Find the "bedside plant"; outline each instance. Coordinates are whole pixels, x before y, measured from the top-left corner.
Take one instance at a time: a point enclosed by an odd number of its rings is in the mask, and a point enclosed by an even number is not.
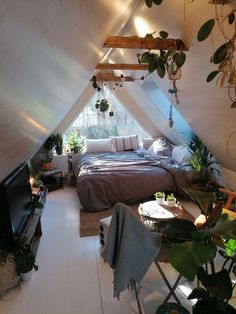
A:
[[[176,203],[176,199],[173,193],[169,194],[168,194],[166,198],[167,204],[169,207],[175,207]]]
[[[165,198],[165,193],[163,192],[156,192],[154,195],[156,199],[157,203],[157,204],[162,205],[160,204],[164,204]]]

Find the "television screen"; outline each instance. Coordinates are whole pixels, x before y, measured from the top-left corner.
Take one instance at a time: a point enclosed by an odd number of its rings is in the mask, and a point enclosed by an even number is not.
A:
[[[28,165],[25,163],[23,163],[10,174],[1,184],[1,191],[2,205],[1,211],[5,212],[3,216],[5,220],[7,219],[10,221],[7,223],[11,228],[11,233],[22,232],[31,211],[32,197],[32,193],[30,184],[29,179],[29,174]]]

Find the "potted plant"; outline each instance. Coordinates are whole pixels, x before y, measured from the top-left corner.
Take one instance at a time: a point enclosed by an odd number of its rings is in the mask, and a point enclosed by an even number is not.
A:
[[[167,204],[169,207],[175,207],[176,203],[176,199],[173,193],[169,194],[168,194],[166,198]]]
[[[235,257],[236,253],[236,220],[231,220],[226,214],[220,215],[222,208],[222,203],[217,203],[213,209],[212,205],[214,200],[214,192],[210,191],[206,192],[190,189],[185,190],[201,209],[201,213],[206,216],[206,223],[203,230],[198,230],[194,223],[187,220],[177,219],[159,223],[159,227],[161,227],[163,232],[163,245],[169,249],[169,258],[172,265],[178,272],[186,278],[191,281],[196,277],[201,284],[201,287],[197,286],[188,297],[190,299],[199,299],[193,309],[193,313],[198,314],[215,313],[219,314],[228,313],[236,313],[235,309],[228,305],[235,285],[231,281],[232,274],[236,275]],[[225,260],[219,269],[219,265],[216,266],[217,243],[223,244],[220,237],[224,237],[230,245],[228,250],[220,251]]]
[[[57,155],[62,155],[63,151],[63,139],[61,135],[62,134],[56,133],[58,134],[54,135],[54,142],[55,148]]]
[[[38,265],[36,264],[36,260],[35,255],[31,248],[30,244],[27,243],[26,240],[25,236],[21,234],[18,234],[16,239],[15,242],[15,248],[13,252],[14,258],[17,274],[21,276],[22,281],[28,281],[31,279],[33,270],[37,271],[38,269]]]
[[[202,186],[204,190],[206,185],[213,178],[213,174],[215,174],[219,175],[220,173],[218,169],[217,168],[218,163],[215,159],[212,154],[201,140],[195,133],[191,133],[190,136],[190,140],[188,144],[188,149],[191,155],[190,162],[190,163],[185,165],[185,167],[190,166],[193,170],[194,171],[193,176],[191,183],[193,184],[200,189],[201,189]]]
[[[165,193],[163,192],[156,192],[154,195],[156,199],[157,204],[162,205],[160,204],[164,204],[165,198]]]
[[[103,99],[99,100],[98,99],[95,105],[95,108],[101,110],[99,111],[104,112],[108,111],[109,107],[108,99],[107,101],[104,97]]]
[[[43,146],[43,148],[42,153],[38,154],[37,156],[41,164],[41,166],[42,170],[47,171],[52,169],[52,163],[51,163],[53,156],[53,149],[55,145],[54,142],[54,136],[52,135],[48,137]]]
[[[67,136],[67,141],[66,139],[67,144],[71,151],[75,152],[73,153],[78,153],[82,148],[83,146],[81,138],[79,138],[77,130],[71,130],[66,134]]]

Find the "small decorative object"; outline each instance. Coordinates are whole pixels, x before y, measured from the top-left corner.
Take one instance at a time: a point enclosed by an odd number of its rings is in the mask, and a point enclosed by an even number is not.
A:
[[[167,205],[170,207],[175,207],[176,203],[176,199],[173,193],[169,194],[168,194],[166,199],[167,201]]]
[[[99,100],[98,99],[95,105],[95,108],[101,110],[99,111],[104,112],[108,111],[109,107],[108,99],[107,101],[104,97],[103,99]]]
[[[161,205],[164,204],[165,198],[165,193],[163,192],[157,192],[153,195],[156,197],[157,204]]]

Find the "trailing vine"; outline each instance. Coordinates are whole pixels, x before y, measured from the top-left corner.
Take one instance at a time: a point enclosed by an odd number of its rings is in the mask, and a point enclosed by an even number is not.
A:
[[[217,65],[217,69],[208,74],[206,81],[210,82],[216,78],[216,83],[219,83],[220,87],[228,89],[228,95],[230,99],[231,103],[231,108],[236,108],[236,64],[234,56],[236,47],[235,48],[236,32],[236,20],[235,16],[236,12],[236,5],[230,12],[230,13],[224,16],[222,11],[219,13],[218,5],[221,5],[221,11],[226,0],[213,0],[208,3],[215,6],[215,17],[210,19],[203,23],[198,32],[197,37],[198,41],[203,41],[209,37],[209,35],[212,35],[212,30],[217,26],[221,33],[224,41],[219,47],[215,49],[213,48],[214,51],[211,58],[211,63]],[[150,8],[154,5],[161,5],[164,0],[145,0],[146,6]],[[233,28],[232,35],[228,35],[225,30],[226,24],[230,27],[229,34]],[[189,3],[193,3],[193,0],[186,1]]]

